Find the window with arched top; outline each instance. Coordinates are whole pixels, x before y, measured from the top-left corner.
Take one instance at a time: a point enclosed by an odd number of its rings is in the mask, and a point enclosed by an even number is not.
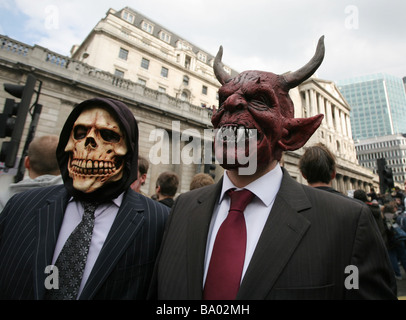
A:
[[[188,86],[189,84],[189,77],[185,75],[183,78],[183,85]]]
[[[187,91],[182,91],[180,98],[182,101],[188,101],[189,99],[189,95]]]

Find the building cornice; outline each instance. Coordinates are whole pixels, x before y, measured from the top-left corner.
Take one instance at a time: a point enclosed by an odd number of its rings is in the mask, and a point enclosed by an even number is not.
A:
[[[0,39],[3,45],[0,49],[0,64],[5,67],[12,69],[20,69],[60,81],[74,87],[78,87],[110,96],[114,95],[126,100],[134,105],[138,105],[160,114],[166,114],[183,121],[193,123],[203,128],[208,128],[212,127],[211,120],[212,111],[175,98],[143,86],[131,81],[115,76],[108,72],[97,69],[87,64],[63,55],[58,54],[40,46],[36,45],[32,47],[7,37],[3,36]]]

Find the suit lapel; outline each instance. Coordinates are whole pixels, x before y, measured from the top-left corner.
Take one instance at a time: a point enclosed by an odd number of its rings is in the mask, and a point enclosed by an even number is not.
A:
[[[46,200],[46,205],[38,210],[37,219],[37,226],[38,230],[37,237],[37,244],[34,257],[34,289],[35,299],[41,299],[45,292],[44,282],[46,277],[48,276],[45,272],[45,268],[49,265],[51,265],[54,251],[59,232],[68,200],[68,195],[65,188],[63,188],[57,192],[52,194],[49,199]]]
[[[264,299],[271,290],[283,269],[289,260],[295,249],[310,226],[310,222],[302,215],[297,212],[311,207],[310,203],[299,184],[290,177],[285,169],[281,186],[254,253],[240,288],[237,299],[256,299],[260,300]]]
[[[95,294],[110,273],[115,267],[119,259],[124,253],[126,251],[129,244],[141,229],[145,221],[144,212],[145,208],[142,202],[136,193],[129,189],[125,196],[109,233],[86,283],[85,287],[83,289],[80,299],[92,299]]]
[[[202,289],[204,268],[204,264],[206,249],[206,245],[209,228],[215,204],[218,200],[222,185],[222,178],[217,184],[210,187],[205,188],[203,192],[198,196],[194,205],[188,214],[189,214],[189,220],[187,226],[187,257],[188,299],[202,299]]]

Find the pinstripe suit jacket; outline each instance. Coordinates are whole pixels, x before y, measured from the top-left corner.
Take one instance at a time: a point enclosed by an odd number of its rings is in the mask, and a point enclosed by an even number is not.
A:
[[[45,292],[44,280],[48,275],[45,271],[46,266],[51,264],[54,250],[69,197],[64,185],[53,187],[41,188],[18,194],[10,200],[0,215],[0,299],[42,299]],[[129,189],[126,193],[119,211],[82,293],[79,299],[145,299],[150,281],[154,264],[161,243],[164,227],[168,213],[168,208]]]
[[[281,186],[241,285],[236,299],[365,299],[396,299],[396,283],[382,239],[378,232],[372,215],[367,206],[341,196],[299,184],[283,169],[283,178]],[[222,180],[216,185],[208,186],[179,196],[171,212],[163,242],[156,266],[150,296],[160,299],[202,299],[202,292],[204,265],[207,237],[213,209],[221,191]],[[345,269],[350,265],[355,266],[359,273],[352,267]],[[359,289],[353,288],[358,283]]]

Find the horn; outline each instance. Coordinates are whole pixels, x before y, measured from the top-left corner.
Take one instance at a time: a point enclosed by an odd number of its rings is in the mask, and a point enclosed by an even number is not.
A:
[[[294,88],[295,87],[310,77],[318,68],[321,64],[324,58],[325,51],[324,40],[324,35],[319,39],[316,51],[313,57],[306,65],[294,72],[282,76],[287,85],[288,89]]]
[[[218,81],[223,85],[232,79],[231,78],[226,72],[225,72],[223,64],[221,60],[222,58],[223,52],[223,48],[224,47],[220,46],[219,50],[215,58],[213,68],[215,75]]]

